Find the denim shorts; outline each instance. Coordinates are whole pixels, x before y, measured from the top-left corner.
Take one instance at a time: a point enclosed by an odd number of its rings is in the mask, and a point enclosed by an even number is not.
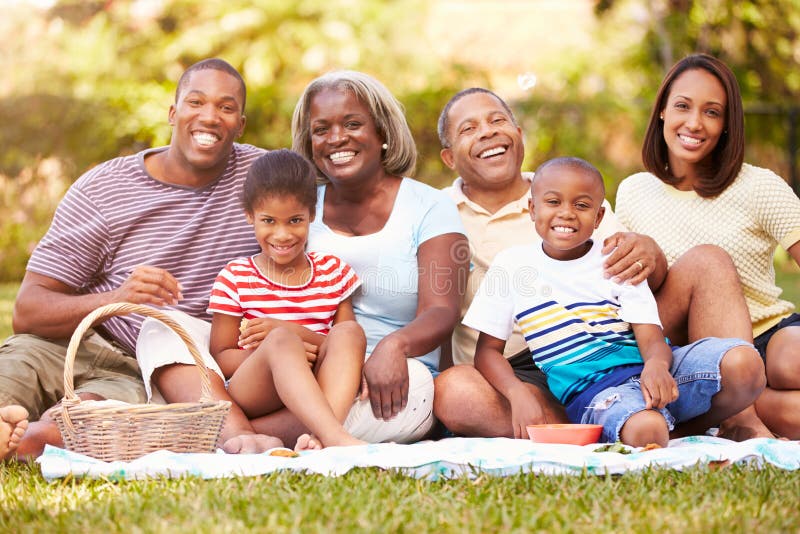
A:
[[[756,349],[760,354],[763,361],[766,362],[766,354],[767,346],[773,335],[783,328],[790,326],[800,326],[800,314],[794,313],[779,322],[779,323],[772,327],[755,338],[754,345]]]
[[[727,351],[738,346],[753,346],[740,339],[705,338],[683,347],[673,347],[673,360],[670,372],[676,381],[679,392],[678,398],[660,411],[667,421],[669,430],[673,430],[675,424],[690,420],[710,410],[711,399],[720,389],[720,361]],[[597,424],[603,425],[602,440],[608,442],[619,441],[619,432],[627,420],[636,413],[646,409],[638,374],[617,386],[606,389],[597,394],[583,413],[581,423]]]

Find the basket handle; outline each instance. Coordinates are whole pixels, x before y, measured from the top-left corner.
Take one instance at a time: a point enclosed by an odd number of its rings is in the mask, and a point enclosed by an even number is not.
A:
[[[216,400],[211,396],[211,387],[207,372],[207,368],[194,342],[184,328],[168,315],[151,307],[132,303],[122,302],[102,306],[89,313],[78,325],[70,340],[65,358],[64,375],[64,400],[66,405],[73,405],[79,403],[79,398],[75,395],[73,378],[75,357],[79,346],[85,333],[93,324],[109,317],[134,313],[157,319],[176,332],[187,347],[196,364],[201,380],[201,389],[200,402]]]

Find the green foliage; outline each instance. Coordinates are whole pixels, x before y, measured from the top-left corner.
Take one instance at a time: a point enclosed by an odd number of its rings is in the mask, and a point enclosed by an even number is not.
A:
[[[455,176],[440,162],[435,126],[441,107],[456,91],[475,84],[492,87],[494,65],[475,66],[440,60],[430,51],[438,45],[425,37],[432,4],[423,0],[236,0],[201,2],[186,0],[127,1],[61,0],[45,11],[28,2],[7,3],[0,18],[0,147],[0,181],[5,189],[0,199],[0,280],[19,280],[32,245],[45,232],[58,198],[40,197],[41,188],[62,190],[91,166],[118,155],[169,142],[170,131],[166,118],[180,72],[197,60],[211,56],[223,57],[241,71],[248,84],[247,127],[243,141],[270,148],[290,145],[290,120],[298,95],[311,79],[333,68],[360,69],[382,80],[404,105],[420,154],[416,177],[438,187],[449,184]],[[590,50],[571,49],[552,55],[537,56],[535,69],[539,82],[533,90],[509,98],[526,133],[528,169],[554,155],[578,155],[593,161],[605,175],[610,199],[621,179],[640,168],[639,147],[652,100],[665,69],[687,52],[699,50],[717,54],[732,66],[740,80],[748,110],[748,160],[788,176],[789,162],[783,150],[788,134],[784,117],[772,114],[800,99],[799,0],[656,0],[604,0],[596,2],[597,21],[582,21],[594,43]],[[58,178],[39,170],[44,162],[59,167]],[[515,3],[501,6],[513,21]],[[532,46],[553,36],[531,36]],[[525,55],[525,50],[509,50],[497,53]]]
[[[21,280],[28,257],[46,228],[58,202],[68,186],[60,160],[55,158],[48,158],[37,162],[35,167],[25,168],[16,178],[11,179],[0,174],[0,250],[4,253],[0,258],[0,281]]]
[[[436,482],[423,481],[375,469],[356,469],[339,478],[289,473],[279,473],[258,477],[211,480],[187,479],[120,482],[66,478],[46,484],[34,468],[13,463],[0,468],[0,528],[5,532],[253,532],[578,532],[795,532],[800,526],[796,510],[796,497],[800,489],[800,471],[787,472],[768,466],[760,470],[739,466],[716,471],[696,467],[685,472],[655,470],[615,477],[518,475],[502,478],[484,476]]]
[[[641,80],[629,98],[651,105],[663,75],[679,59],[691,53],[704,52],[718,57],[727,63],[737,76],[745,106],[747,146],[746,159],[774,170],[788,179],[790,165],[797,165],[797,154],[786,156],[789,132],[789,114],[792,108],[797,112],[800,96],[800,1],[792,0],[662,0],[650,2],[603,0],[596,5],[603,27],[612,39],[620,27],[637,27],[638,45],[617,48],[616,65],[628,76],[633,75]]]
[[[0,37],[10,37],[20,25],[26,29],[28,42],[37,41],[36,48],[16,44],[0,60],[4,72],[13,71],[7,96],[0,92],[0,115],[18,127],[1,129],[0,142],[13,148],[0,156],[0,173],[13,176],[42,157],[57,157],[67,160],[70,172],[81,172],[100,161],[147,146],[167,143],[170,139],[166,116],[179,75],[187,66],[206,57],[222,57],[241,71],[249,86],[246,142],[269,147],[290,146],[290,119],[297,97],[310,79],[332,68],[357,68],[376,75],[403,99],[404,90],[414,93],[418,88],[439,89],[440,66],[429,65],[415,53],[416,46],[403,46],[404,40],[424,19],[425,3],[420,0],[397,2],[370,0],[332,2],[325,0],[286,2],[279,0],[208,2],[201,3],[182,0],[165,0],[161,2],[60,2],[47,12],[31,12],[31,7],[11,9],[7,23],[0,26]],[[431,127],[428,121],[419,121],[419,129]]]

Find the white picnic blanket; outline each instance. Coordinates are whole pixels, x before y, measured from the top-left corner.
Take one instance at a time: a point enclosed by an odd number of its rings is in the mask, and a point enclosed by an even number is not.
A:
[[[384,443],[352,447],[333,447],[317,451],[308,451],[295,458],[277,457],[266,454],[246,455],[173,453],[166,450],[155,452],[130,462],[106,462],[50,446],[38,460],[45,478],[52,479],[73,475],[96,478],[129,479],[193,476],[208,478],[261,475],[278,470],[302,471],[336,477],[358,467],[375,467],[399,471],[413,477],[432,479],[466,476],[475,477],[482,473],[498,476],[505,476],[525,472],[540,474],[617,474],[657,467],[680,470],[698,465],[750,462],[756,466],[771,464],[787,470],[800,470],[800,442],[760,438],[739,443],[711,436],[694,436],[672,440],[667,448],[644,451],[632,449],[630,454],[611,452],[593,452],[601,445],[595,444],[585,446],[536,444],[529,441],[500,438],[455,438],[404,445]]]

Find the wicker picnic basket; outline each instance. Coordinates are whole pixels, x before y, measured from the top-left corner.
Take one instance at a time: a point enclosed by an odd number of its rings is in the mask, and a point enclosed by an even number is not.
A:
[[[101,307],[88,314],[77,327],[68,345],[64,370],[64,398],[53,415],[67,449],[106,461],[128,461],[161,449],[167,449],[174,452],[213,452],[231,403],[213,399],[206,367],[195,345],[184,329],[167,314],[146,306],[120,302]],[[75,395],[73,384],[73,366],[78,347],[86,331],[95,323],[112,316],[131,314],[139,314],[159,320],[176,332],[187,346],[196,363],[201,382],[201,394],[198,402],[160,404],[135,404],[83,401]]]

